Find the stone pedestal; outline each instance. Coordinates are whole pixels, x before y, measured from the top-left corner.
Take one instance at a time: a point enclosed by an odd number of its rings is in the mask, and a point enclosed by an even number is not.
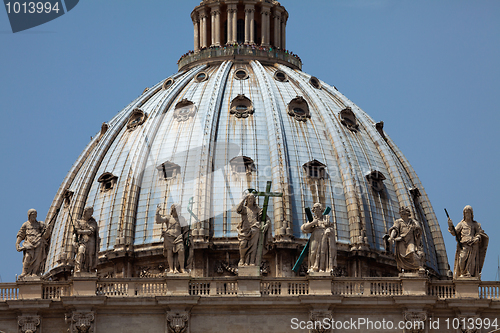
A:
[[[77,296],[95,296],[97,287],[97,277],[96,273],[76,272],[73,277],[72,282],[72,295]]]
[[[189,285],[190,277],[188,273],[173,274],[169,273],[166,280],[167,286],[167,295],[172,296],[189,296]]]
[[[246,278],[248,279],[242,278],[244,279],[238,279],[238,298],[239,296],[243,296],[260,297],[261,295],[260,289],[260,285],[261,281],[260,278]]]
[[[399,276],[402,282],[403,295],[427,295],[427,286],[428,280],[424,273],[419,272],[417,273],[400,273]]]
[[[239,264],[238,269],[238,276],[247,277],[259,277],[260,275],[260,267],[255,265],[253,266],[240,266]]]
[[[310,272],[309,275],[309,295],[332,295],[332,279],[330,273],[326,273]]]
[[[458,278],[454,280],[456,295],[457,298],[479,298],[479,287],[480,279],[475,277],[471,277],[469,278]]]
[[[24,300],[29,299],[42,299],[42,280],[37,276],[35,277],[24,277],[19,281],[17,283],[19,290],[19,298]]]

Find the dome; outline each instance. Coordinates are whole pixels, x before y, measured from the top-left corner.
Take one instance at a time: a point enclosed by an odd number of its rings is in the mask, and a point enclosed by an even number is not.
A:
[[[179,72],[151,87],[107,123],[81,154],[62,183],[52,204],[49,216],[61,209],[55,222],[46,267],[46,273],[56,276],[70,271],[73,265],[72,220],[81,216],[85,207],[92,206],[99,226],[100,246],[98,273],[133,277],[142,266],[162,261],[161,225],[154,223],[157,206],[166,212],[173,203],[178,207],[183,225],[191,229],[197,267],[214,266],[216,258],[237,256],[237,206],[248,189],[264,190],[270,180],[272,191],[284,194],[270,199],[268,213],[271,220],[275,250],[267,255],[270,262],[282,260],[295,261],[308,237],[300,228],[306,219],[305,209],[318,202],[333,209],[330,214],[336,230],[339,260],[354,277],[369,269],[383,275],[396,273],[395,259],[386,249],[384,237],[397,218],[400,206],[408,206],[414,217],[422,223],[426,267],[435,275],[446,275],[449,268],[442,235],[430,202],[414,170],[383,128],[383,123],[377,123],[333,86],[301,71],[301,59],[285,48],[286,11],[278,2],[250,4],[229,2],[203,1],[191,14],[195,30],[195,49],[179,60]],[[275,276],[292,275],[291,268],[271,270]],[[209,277],[211,270],[193,270]],[[229,17],[225,24],[217,21],[217,17]],[[241,28],[246,31],[240,41]],[[275,13],[272,20],[267,13]],[[210,14],[215,20],[206,20]]]

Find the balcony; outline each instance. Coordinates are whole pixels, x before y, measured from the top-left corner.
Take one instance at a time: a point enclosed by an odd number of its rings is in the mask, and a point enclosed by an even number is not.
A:
[[[5,301],[33,299],[60,301],[63,297],[80,296],[98,296],[126,298],[132,297],[181,296],[216,297],[239,297],[246,296],[267,298],[268,297],[297,297],[311,295],[333,296],[346,298],[355,297],[393,297],[414,295],[425,296],[441,300],[448,299],[471,298],[500,301],[500,282],[472,281],[430,280],[426,278],[346,278],[318,277],[278,278],[241,277],[197,278],[186,276],[175,276],[166,278],[76,278],[72,280],[59,282],[39,280],[31,281],[19,281],[15,283],[0,283],[0,302]]]
[[[258,60],[267,63],[280,63],[291,67],[300,70],[302,69],[302,63],[299,57],[291,54],[286,51],[280,50],[273,48],[266,48],[257,46],[243,45],[237,45],[235,46],[226,46],[206,49],[201,51],[183,56],[178,62],[179,71],[182,70],[188,69],[200,63],[219,63],[226,60]]]

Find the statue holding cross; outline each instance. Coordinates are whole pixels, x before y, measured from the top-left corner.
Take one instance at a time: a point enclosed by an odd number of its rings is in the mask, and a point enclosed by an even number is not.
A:
[[[267,215],[267,211],[270,197],[280,197],[284,194],[270,192],[271,188],[271,181],[267,181],[267,185],[266,192],[258,192],[253,189],[248,189],[249,193],[245,196],[237,207],[236,212],[241,215],[241,220],[237,227],[240,252],[240,257],[239,266],[244,266],[248,265],[255,266],[260,266],[262,257],[263,247],[265,240],[271,238],[270,227],[270,220]],[[265,198],[262,210],[256,203],[256,196],[262,196]]]

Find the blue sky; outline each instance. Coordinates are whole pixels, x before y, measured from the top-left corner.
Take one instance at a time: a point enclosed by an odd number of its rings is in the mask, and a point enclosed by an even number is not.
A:
[[[385,130],[398,145],[414,167],[428,193],[441,226],[451,266],[454,259],[456,243],[449,233],[443,208],[447,208],[456,224],[461,220],[463,206],[473,205],[476,219],[491,238],[482,280],[496,280],[500,227],[498,207],[500,182],[498,174],[500,137],[498,129],[500,118],[500,2],[492,0],[465,1],[461,0],[421,1],[399,0],[282,0],[289,13],[286,47],[303,58],[304,71],[333,85],[376,120],[385,122]],[[15,250],[16,233],[27,218],[27,209],[36,208],[43,220],[60,184],[73,163],[89,141],[100,129],[101,123],[109,120],[147,88],[176,72],[178,58],[193,47],[190,13],[199,1],[145,1],[82,1],[70,12],[55,20],[24,32],[13,34],[5,11],[0,10],[0,93],[2,109],[0,157],[2,231],[0,235],[0,275],[3,282],[15,281],[15,274],[20,274],[22,255]]]

